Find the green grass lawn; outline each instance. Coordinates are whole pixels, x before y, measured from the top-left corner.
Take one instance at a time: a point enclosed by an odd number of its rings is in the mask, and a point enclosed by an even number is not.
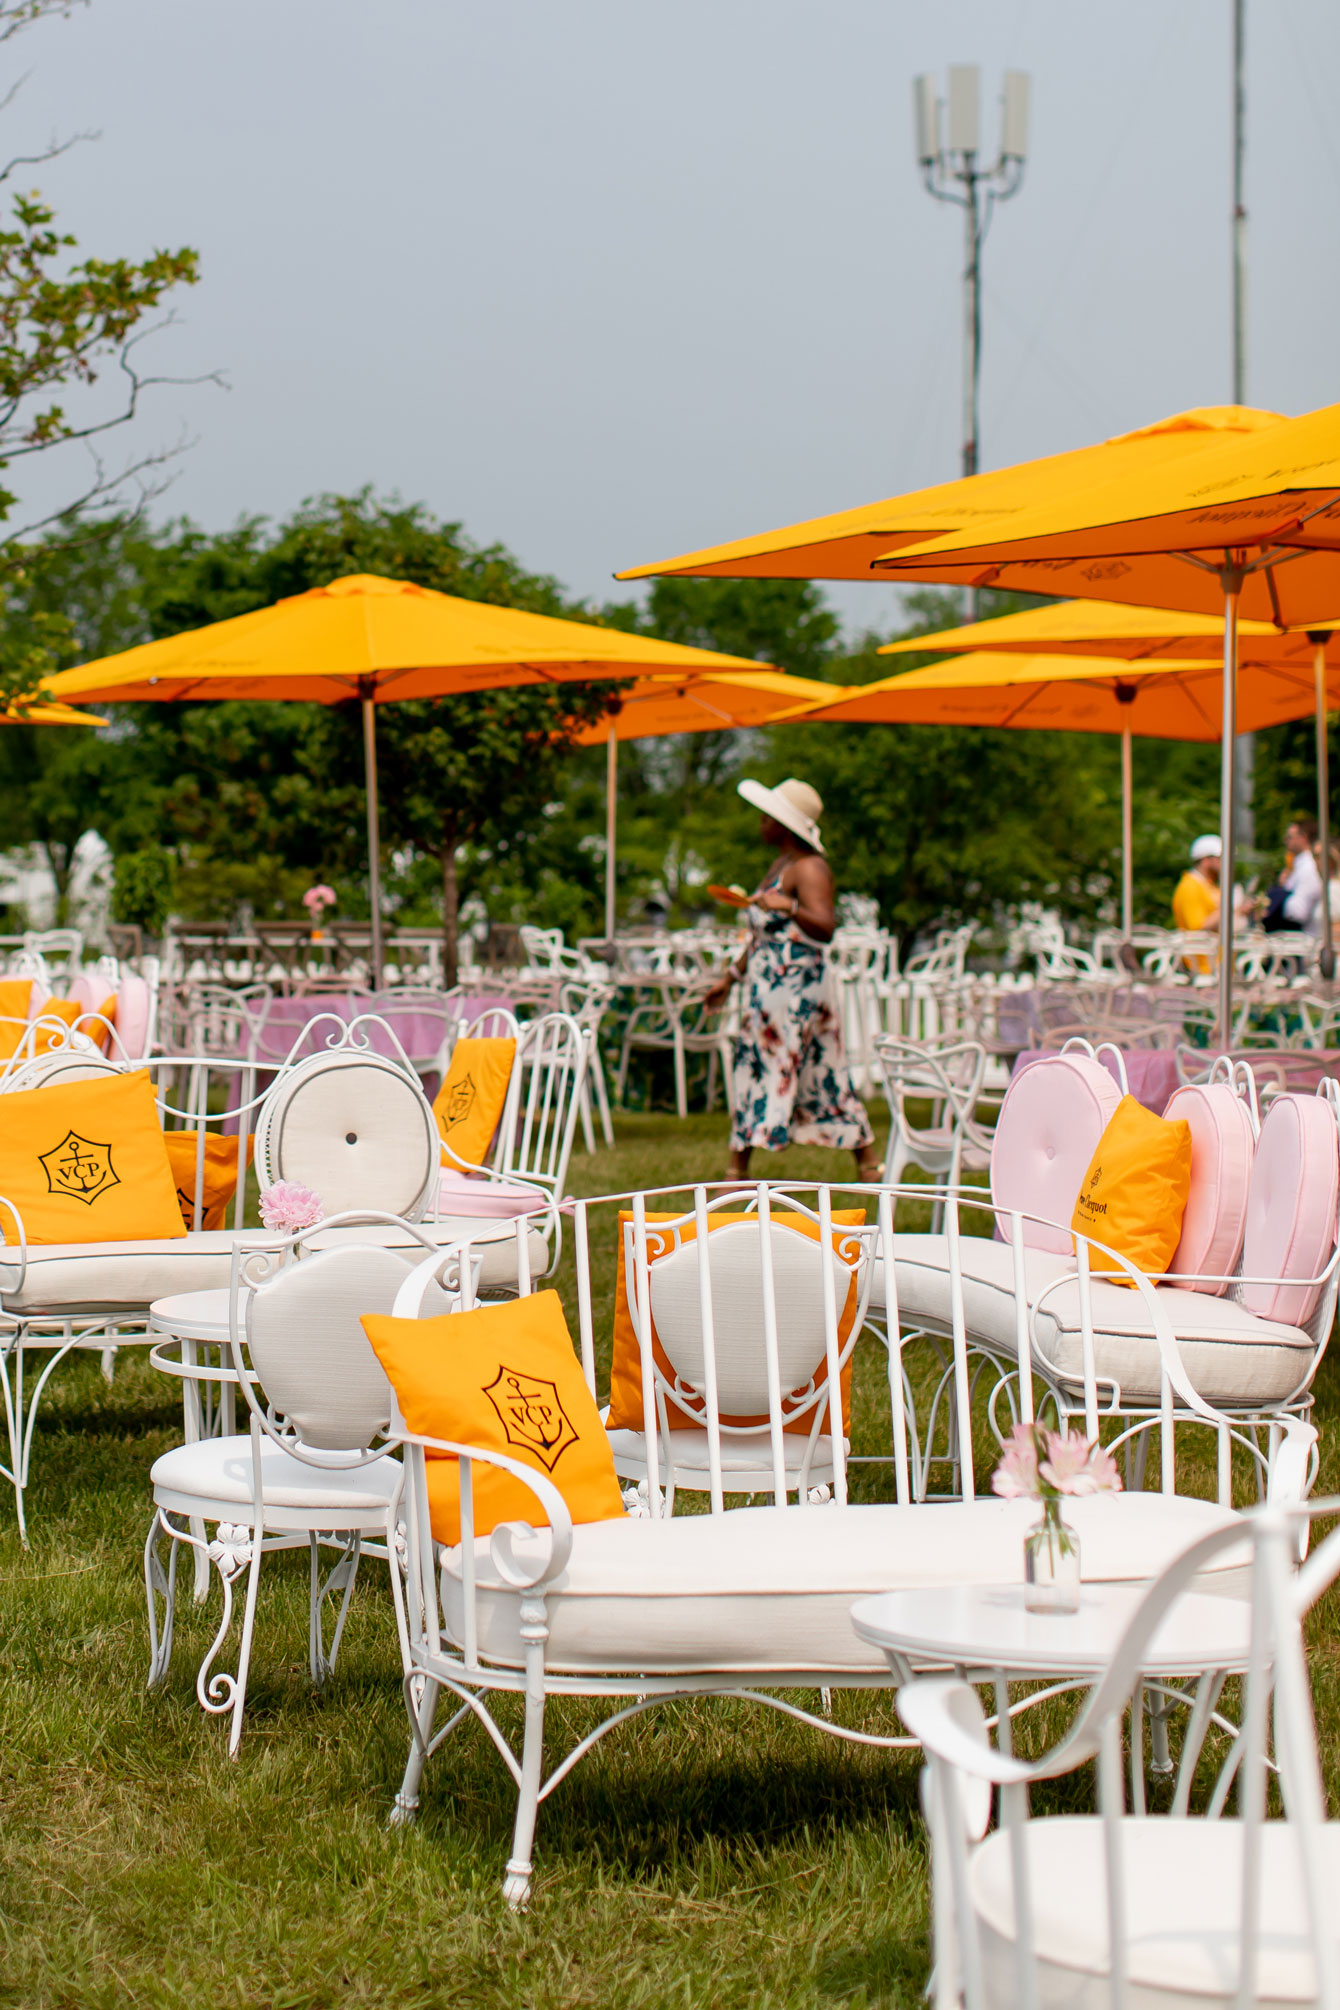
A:
[[[0,1504],[0,2003],[41,2010],[62,2006],[483,2006],[914,2005],[926,1976],[926,1868],[914,1758],[844,1746],[756,1707],[722,1701],[669,1706],[610,1736],[540,1810],[535,1898],[527,1916],[509,1917],[499,1895],[514,1806],[510,1782],[480,1729],[460,1731],[429,1767],[418,1827],[392,1832],[384,1824],[408,1748],[394,1631],[383,1566],[364,1568],[334,1681],[315,1694],[306,1675],[306,1555],[266,1560],[241,1755],[228,1762],[224,1721],[205,1718],[194,1700],[194,1670],[217,1622],[217,1594],[197,1609],[184,1571],[175,1662],[166,1692],[149,1697],[141,1558],[151,1461],[181,1437],[178,1389],[128,1349],[109,1388],[93,1356],[59,1370],[35,1448],[28,1550],[18,1545],[7,1500]],[[574,1187],[586,1194],[716,1175],[725,1163],[725,1119],[621,1117],[617,1151],[574,1160]],[[1340,1725],[1340,1691],[1330,1625],[1320,1624],[1314,1657],[1329,1760]],[[855,1448],[878,1431],[882,1354],[859,1348]],[[781,1177],[846,1176],[849,1158],[799,1149],[766,1166]],[[844,1696],[837,1711],[868,1728],[898,1728],[891,1696]],[[564,1728],[590,1723],[600,1706],[556,1705]],[[612,1234],[596,1295],[607,1307],[613,1279]],[[1323,1432],[1336,1400],[1328,1377],[1321,1394]],[[887,1491],[874,1467],[861,1490]]]

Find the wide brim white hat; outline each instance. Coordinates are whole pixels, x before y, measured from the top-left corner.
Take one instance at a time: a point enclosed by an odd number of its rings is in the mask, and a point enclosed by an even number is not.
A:
[[[800,838],[822,856],[825,850],[820,836],[818,819],[823,813],[823,800],[811,786],[794,778],[789,778],[772,789],[750,778],[738,783],[738,792],[742,798]]]

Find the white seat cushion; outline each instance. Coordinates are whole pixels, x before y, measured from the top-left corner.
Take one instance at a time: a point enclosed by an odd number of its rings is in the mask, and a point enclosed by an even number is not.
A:
[[[546,1664],[557,1671],[642,1673],[884,1670],[884,1656],[857,1636],[849,1617],[854,1600],[874,1592],[950,1583],[1019,1583],[1023,1535],[1037,1518],[1036,1503],[983,1498],[972,1502],[897,1506],[750,1508],[661,1520],[614,1520],[575,1527],[571,1557],[548,1597],[550,1636]],[[1199,1537],[1234,1521],[1232,1512],[1201,1500],[1144,1493],[1076,1500],[1066,1510],[1081,1540],[1086,1580],[1144,1582]],[[522,1663],[518,1595],[503,1584],[484,1538],[476,1543],[480,1654],[512,1666]],[[441,1577],[444,1622],[454,1641],[463,1638],[459,1550],[444,1553]],[[1245,1583],[1244,1560],[1226,1553],[1212,1586],[1240,1596]],[[546,1533],[533,1537],[536,1557],[548,1548]]]
[[[754,1491],[771,1486],[772,1460],[770,1432],[766,1429],[721,1435],[721,1468],[724,1475],[750,1476],[749,1485],[740,1487],[744,1491]],[[707,1488],[709,1469],[707,1430],[694,1428],[669,1432],[674,1459],[676,1484],[693,1488]],[[646,1472],[645,1433],[618,1428],[608,1433],[616,1471],[626,1478],[642,1478]],[[815,1446],[809,1470],[811,1484],[832,1478],[831,1440],[822,1434]],[[784,1434],[784,1454],[787,1473],[793,1476],[800,1472],[808,1446],[808,1437],[793,1432]],[[666,1484],[669,1476],[664,1451],[661,1455],[661,1485]]]
[[[1280,1401],[1305,1381],[1316,1348],[1311,1337],[1297,1326],[1256,1317],[1234,1300],[1172,1286],[1158,1286],[1159,1303],[1166,1308],[1192,1385],[1211,1403],[1242,1404]],[[1142,1295],[1125,1286],[1094,1278],[1091,1285],[1096,1374],[1119,1384],[1124,1399],[1155,1402],[1159,1395],[1159,1356]],[[966,1236],[960,1242],[967,1333],[993,1349],[1014,1356],[1017,1332],[1013,1251],[1007,1243]],[[950,1329],[950,1281],[947,1239],[929,1235],[900,1235],[894,1238],[899,1319],[904,1328]],[[1048,1294],[1033,1325],[1035,1357],[1061,1381],[1083,1384],[1079,1285],[1073,1278]],[[1075,1258],[1030,1248],[1023,1253],[1026,1288],[1032,1306],[1049,1284],[1074,1272]],[[870,1309],[886,1310],[882,1262],[875,1265]]]
[[[1121,1832],[1127,1912],[1128,2003],[1131,2010],[1153,2010],[1180,2001],[1204,2007],[1233,2001],[1241,1914],[1243,1829],[1238,1820],[1158,1818],[1125,1818]],[[1028,1822],[1026,1830],[1041,2010],[1106,2010],[1109,2004],[1105,1856],[1100,1818],[1065,1816]],[[1308,1947],[1306,1906],[1295,1832],[1272,1820],[1262,1832],[1260,1967],[1252,2002],[1262,2005],[1316,2003],[1317,1983]],[[981,1924],[988,2001],[1005,2007],[1019,2002],[1009,1836],[998,1829],[974,1853],[970,1875],[973,1907]],[[1334,1890],[1340,1877],[1340,1827],[1330,1823],[1324,1836],[1323,1888]]]
[[[328,1477],[267,1440],[262,1445],[261,1464],[265,1501],[277,1507],[331,1513],[346,1511],[374,1521],[384,1511],[401,1479],[400,1461],[387,1453],[363,1466],[332,1472]],[[178,1446],[155,1461],[150,1474],[156,1502],[181,1513],[199,1513],[203,1502],[247,1510],[252,1502],[253,1471],[251,1437],[240,1435]]]
[[[155,1300],[176,1294],[228,1287],[233,1243],[268,1244],[276,1239],[264,1230],[244,1231],[193,1231],[180,1238],[109,1243],[29,1245],[23,1286],[13,1291],[6,1282],[17,1274],[17,1250],[0,1245],[0,1307],[33,1316],[73,1314],[144,1315]],[[430,1243],[443,1244],[469,1237],[484,1247],[479,1289],[516,1288],[516,1249],[513,1223],[455,1217],[418,1225]],[[379,1223],[311,1235],[313,1248],[342,1237],[412,1249],[415,1240]],[[548,1241],[540,1231],[531,1231],[528,1242],[533,1276],[541,1275],[549,1261]]]

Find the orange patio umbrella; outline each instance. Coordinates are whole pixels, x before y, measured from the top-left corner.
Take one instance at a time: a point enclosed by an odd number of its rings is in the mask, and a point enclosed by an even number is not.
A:
[[[1137,667],[1190,656],[1222,638],[1222,617],[1088,600],[1052,602],[1006,616],[883,645],[879,653],[893,655],[929,650],[1016,652],[1030,657],[1036,652],[1079,658],[1109,657]],[[1320,624],[1306,631],[1280,631],[1267,622],[1240,620],[1238,627],[1238,731],[1244,733],[1314,714],[1318,773],[1318,822],[1323,861],[1330,857],[1328,711],[1336,706],[1340,663],[1340,623]],[[1322,973],[1329,978],[1335,969],[1329,901],[1323,904]],[[1196,696],[1218,713],[1222,705],[1221,672],[1212,685],[1195,678]],[[1179,729],[1174,737],[1200,737]],[[1150,699],[1162,687],[1150,685]]]
[[[893,548],[969,526],[983,536],[1010,522],[1021,511],[1064,500],[1070,493],[1115,474],[1148,475],[1280,423],[1279,415],[1236,405],[1190,410],[1095,445],[1003,469],[989,471],[622,572],[617,576],[626,581],[660,575],[870,580],[872,562]]]
[[[560,619],[447,595],[407,582],[371,575],[351,575],[256,611],[85,664],[49,680],[53,696],[105,702],[252,699],[361,702],[364,734],[374,985],[381,985],[382,951],[375,726],[376,704],[528,685],[720,671],[747,674],[759,668],[748,659],[672,644],[621,630]]]
[[[645,678],[614,698],[608,717],[577,734],[577,744],[607,746],[606,869],[605,938],[612,944],[615,932],[615,880],[617,821],[617,748],[621,741],[688,733],[755,727],[831,696],[842,688],[762,668],[754,671]]]
[[[1132,930],[1132,739],[1137,736],[1214,743],[1221,732],[1222,664],[1217,660],[1125,664],[1108,658],[996,652],[981,650],[861,686],[792,716],[788,723],[928,723],[986,727],[1110,733],[1122,738],[1122,929],[1128,940]],[[1238,725],[1242,733],[1310,715],[1314,705],[1311,684],[1266,670],[1244,687]],[[1340,704],[1340,668],[1331,673],[1330,696]]]
[[[1222,828],[1224,884],[1233,878],[1233,741],[1237,730],[1238,626],[1242,614],[1284,629],[1326,624],[1340,605],[1340,406],[1333,406],[1206,450],[1178,467],[1118,477],[1019,516],[985,540],[968,531],[892,551],[878,562],[886,577],[1052,593],[1077,591],[1089,598],[1207,614],[1223,608]],[[1220,911],[1220,1027],[1225,1034],[1231,1020],[1233,901],[1224,898]]]

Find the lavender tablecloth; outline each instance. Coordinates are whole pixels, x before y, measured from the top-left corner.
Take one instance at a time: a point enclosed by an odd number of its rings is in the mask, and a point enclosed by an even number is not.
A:
[[[1253,1065],[1261,1088],[1282,1083],[1287,1092],[1313,1094],[1322,1078],[1327,1075],[1340,1079],[1340,1050],[1279,1050],[1261,1049],[1234,1050],[1232,1057]],[[1131,1094],[1154,1114],[1161,1115],[1179,1083],[1175,1054],[1166,1050],[1132,1048],[1122,1050]],[[1046,1057],[1044,1049],[1021,1052],[1014,1064],[1012,1075]],[[1116,1066],[1109,1054],[1101,1054],[1100,1059],[1116,1079]],[[1202,1058],[1206,1067],[1218,1056],[1207,1050]]]
[[[1168,1100],[1179,1084],[1175,1055],[1169,1050],[1133,1048],[1123,1051],[1129,1089],[1132,1096],[1155,1115],[1161,1115]],[[1044,1050],[1029,1050],[1018,1055],[1012,1071],[1012,1077],[1040,1060],[1055,1057]],[[1099,1058],[1114,1078],[1118,1079],[1116,1064],[1111,1054],[1103,1053]]]

